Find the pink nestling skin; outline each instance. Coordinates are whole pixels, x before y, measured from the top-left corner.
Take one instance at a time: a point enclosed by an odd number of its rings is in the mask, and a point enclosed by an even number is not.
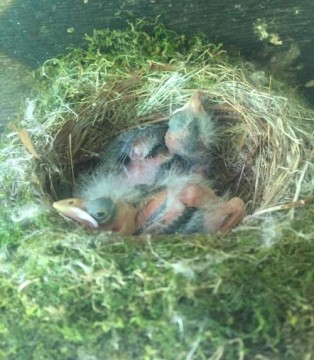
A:
[[[197,184],[188,184],[183,190],[180,198],[186,207],[193,207],[198,209],[203,215],[204,220],[203,223],[202,232],[210,233],[214,233],[221,230],[223,232],[231,229],[237,225],[243,220],[245,213],[245,205],[241,198],[235,197],[225,203],[221,198],[217,196],[211,188],[206,186],[201,186]]]
[[[156,178],[158,173],[160,169],[160,166],[171,159],[171,155],[167,152],[162,152],[155,155],[142,158],[134,156],[134,152],[132,155],[131,160],[126,167],[126,174],[128,178],[130,185],[152,184]]]
[[[182,187],[180,191],[174,197],[171,190],[164,190],[154,195],[142,206],[137,215],[137,228],[141,229],[145,232],[155,235],[166,233],[171,226],[182,217],[185,209],[193,208],[198,211],[198,219],[202,219],[200,222],[198,232],[211,233],[215,233],[219,231],[224,232],[230,230],[242,221],[245,213],[245,206],[241,199],[236,197],[226,202],[216,195],[210,187],[201,185],[194,183],[189,183]],[[173,228],[173,233],[177,230]]]
[[[150,184],[154,182],[156,176],[160,170],[160,166],[171,159],[172,156],[169,152],[165,145],[164,137],[168,127],[166,123],[159,123],[161,124],[150,125],[125,132],[116,137],[108,147],[106,153],[106,157],[108,160],[104,162],[104,169],[108,168],[108,162],[112,169],[121,169],[120,173],[127,178],[130,186],[146,184]]]
[[[204,220],[204,231],[208,233],[214,233],[218,231],[225,232],[233,228],[243,221],[245,214],[245,205],[243,201],[239,197],[235,197],[224,203],[213,211],[208,209],[204,208],[203,212]]]
[[[194,183],[188,183],[184,185],[177,191],[173,189],[166,189],[152,196],[142,207],[138,213],[137,218],[137,224],[139,229],[144,229],[144,232],[147,232],[156,235],[167,232],[170,227],[183,216],[185,209],[192,208],[200,208],[209,202],[217,201],[219,198],[214,193],[210,187],[204,186]]]
[[[156,235],[166,232],[164,231],[181,216],[184,210],[184,205],[179,198],[169,199],[169,190],[164,190],[154,195],[147,201],[143,204],[137,215],[137,226],[140,231],[146,233]]]
[[[219,198],[210,187],[192,183],[190,183],[185,186],[182,190],[180,196],[180,200],[188,207],[200,208],[205,205],[211,202],[214,202],[219,200]]]
[[[58,201],[53,203],[53,207],[63,216],[73,220],[88,228],[93,230],[112,231],[124,235],[132,235],[136,230],[136,217],[137,209],[130,203],[125,201],[113,202],[108,196],[95,199],[87,200],[79,198],[71,198]]]
[[[134,141],[134,142],[130,151],[128,155],[131,161],[138,160],[142,160],[149,156],[151,149],[151,145],[152,145],[145,137],[141,137]]]
[[[170,160],[171,156],[164,143],[164,137],[163,128],[160,129],[160,126],[151,126],[143,131],[139,135],[133,142],[129,155],[130,162],[126,165],[127,175],[132,185],[151,184],[155,179],[159,171],[161,165]]]
[[[185,159],[203,163],[208,155],[209,146],[211,146],[214,134],[213,129],[213,124],[210,116],[205,111],[201,103],[200,92],[196,92],[186,104],[181,108],[175,111],[171,116],[168,123],[169,127],[165,137],[165,143],[170,153],[179,155]]]

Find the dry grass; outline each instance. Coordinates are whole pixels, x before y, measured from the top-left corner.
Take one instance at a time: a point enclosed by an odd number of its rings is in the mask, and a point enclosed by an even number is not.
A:
[[[197,89],[202,91],[204,104],[208,112],[212,113],[217,130],[217,142],[213,152],[213,176],[217,192],[241,196],[247,204],[248,213],[261,212],[275,207],[279,204],[295,202],[313,193],[312,170],[310,164],[313,139],[313,112],[298,100],[294,92],[275,82],[253,66],[237,61],[236,65],[232,64],[219,47],[210,44],[200,36],[190,40],[169,31],[159,24],[155,24],[154,36],[142,30],[146,26],[140,21],[135,28],[132,24],[127,32],[111,31],[96,31],[93,37],[89,37],[87,50],[75,49],[64,58],[48,60],[36,75],[40,78],[39,96],[28,103],[17,126],[25,129],[31,142],[26,151],[21,144],[22,132],[8,134],[0,151],[1,165],[0,181],[14,199],[19,192],[18,185],[24,193],[26,181],[30,193],[41,187],[40,193],[46,193],[54,199],[69,195],[75,186],[77,175],[95,166],[100,159],[105,144],[114,135],[140,124],[166,120],[173,111],[184,104]],[[40,159],[30,160],[29,151],[33,156],[39,154]],[[13,192],[11,179],[16,179]]]
[[[310,159],[310,144],[313,138],[306,126],[306,111],[290,99],[279,95],[269,87],[257,85],[249,81],[249,72],[243,68],[236,67],[217,60],[213,63],[197,63],[185,64],[172,62],[170,71],[159,66],[158,71],[148,67],[132,74],[123,74],[118,79],[116,73],[101,82],[90,68],[82,70],[80,81],[74,85],[68,80],[68,86],[78,87],[87,82],[90,91],[77,102],[70,104],[67,89],[64,100],[56,92],[60,82],[65,80],[64,69],[55,80],[56,88],[52,87],[55,106],[43,111],[41,103],[40,120],[36,111],[36,103],[44,100],[40,99],[29,104],[26,113],[34,106],[22,123],[27,129],[41,158],[38,170],[47,172],[43,189],[55,197],[60,196],[58,188],[63,187],[66,182],[69,188],[74,187],[77,175],[98,161],[101,155],[101,151],[108,139],[124,130],[140,124],[166,120],[174,110],[185,103],[197,89],[202,91],[204,103],[208,111],[213,113],[217,129],[217,149],[215,153],[213,178],[217,180],[219,193],[228,192],[240,196],[246,201],[249,212],[260,211],[273,207],[281,203],[296,201],[302,196],[309,196],[301,191]]]
[[[2,136],[0,152],[0,202],[1,276],[0,357],[11,359],[103,359],[104,355],[113,359],[143,358],[148,359],[310,359],[313,355],[313,208],[305,208],[313,199],[314,180],[313,151],[313,113],[292,94],[249,65],[241,63],[231,64],[219,49],[197,39],[183,54],[180,39],[172,34],[164,38],[160,31],[155,39],[144,34],[106,32],[94,37],[87,51],[75,50],[66,57],[47,62],[40,71],[39,95],[27,103],[16,126],[25,130],[11,130]],[[217,142],[213,150],[213,178],[216,190],[220,193],[238,194],[245,200],[249,215],[243,224],[229,234],[160,237],[157,242],[149,237],[124,238],[113,234],[88,232],[70,222],[66,223],[51,209],[50,200],[69,196],[75,186],[78,173],[93,169],[103,155],[102,148],[111,137],[138,124],[164,121],[177,108],[185,103],[196,90],[201,90],[205,107],[213,116],[217,131]],[[107,47],[112,35],[116,37],[118,49],[111,57]],[[302,207],[291,222],[297,206]],[[169,49],[177,41],[180,46]]]

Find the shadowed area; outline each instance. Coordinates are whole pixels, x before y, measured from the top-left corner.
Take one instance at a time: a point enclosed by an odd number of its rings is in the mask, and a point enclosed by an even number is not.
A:
[[[249,59],[253,59],[276,75],[298,86],[312,102],[314,92],[313,81],[314,65],[312,61],[314,32],[312,25],[314,14],[314,4],[308,0],[299,5],[292,1],[278,0],[263,4],[255,0],[249,0],[230,4],[228,0],[209,2],[205,0],[194,1],[182,0],[179,5],[169,0],[157,1],[134,0],[130,1],[121,0],[104,2],[99,0],[88,1],[38,0],[18,0],[8,1],[1,6],[0,25],[0,51],[4,52],[8,58],[12,58],[32,69],[41,65],[48,59],[67,52],[69,46],[82,46],[84,34],[91,34],[93,29],[124,29],[128,20],[132,21],[137,18],[148,18],[153,19],[159,16],[161,21],[172,30],[190,36],[202,31],[216,43],[222,42],[227,50],[236,53],[240,52]],[[9,81],[14,83],[0,91],[0,96],[10,100],[4,101],[1,105],[0,123],[4,123],[9,116],[16,113],[18,104],[26,88],[21,89],[15,82],[20,83],[23,79],[4,75],[3,82]],[[0,57],[0,66],[6,68],[5,61]],[[15,73],[16,69],[8,70]]]
[[[313,190],[313,112],[296,96],[289,96],[282,82],[270,81],[266,74],[257,80],[255,75],[261,75],[252,65],[242,62],[231,63],[222,49],[199,36],[189,42],[159,23],[151,36],[140,25],[121,32],[97,31],[85,49],[76,49],[65,56],[46,63],[36,74],[40,83],[38,94],[21,109],[21,122],[0,138],[0,244],[0,359],[17,360],[96,360],[100,359],[195,360],[310,360],[314,355],[313,288],[314,225]],[[183,235],[125,236],[129,228],[115,228],[122,223],[116,222],[112,233],[96,228],[109,220],[120,220],[119,212],[127,208],[114,200],[133,201],[134,188],[125,193],[115,174],[112,183],[99,181],[95,167],[114,162],[132,175],[134,170],[158,165],[159,155],[166,155],[162,141],[168,128],[173,130],[170,137],[173,153],[177,148],[175,140],[177,121],[192,128],[193,139],[186,138],[188,147],[200,150],[207,147],[211,129],[203,126],[211,118],[217,131],[213,151],[213,187],[221,193],[244,198],[248,215],[240,226],[228,233]],[[95,195],[96,190],[107,186],[109,198],[65,199],[83,225],[63,218],[56,212],[65,202],[53,202],[79,190],[88,184],[85,194]],[[195,200],[206,200],[201,187],[193,185],[186,188],[181,199],[194,210]],[[149,225],[155,221],[156,195],[141,212]],[[143,125],[155,125],[167,118],[168,126],[154,136],[150,131],[142,137]],[[135,225],[129,213],[127,226]],[[95,227],[86,229],[84,221]],[[231,202],[231,211],[239,200]],[[89,175],[95,180],[88,183]]]

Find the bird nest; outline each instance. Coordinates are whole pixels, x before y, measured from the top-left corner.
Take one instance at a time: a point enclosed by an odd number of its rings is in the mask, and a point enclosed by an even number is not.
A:
[[[111,138],[124,131],[141,125],[167,121],[172,112],[183,105],[197,91],[201,91],[204,109],[212,115],[216,130],[216,141],[212,150],[211,167],[213,186],[217,193],[241,197],[245,201],[248,214],[271,211],[284,203],[296,203],[301,196],[308,196],[310,190],[306,173],[309,166],[312,138],[310,112],[291,99],[292,95],[283,97],[281,84],[274,83],[262,72],[245,63],[232,64],[220,47],[209,45],[201,36],[189,42],[164,30],[162,42],[160,36],[150,37],[143,31],[135,32],[133,27],[131,33],[110,32],[112,42],[108,41],[109,32],[96,32],[89,40],[87,50],[75,49],[65,57],[47,61],[37,74],[40,81],[39,94],[34,100],[29,100],[19,123],[13,130],[20,136],[8,135],[8,145],[1,151],[4,157],[2,181],[9,191],[11,199],[23,198],[25,194],[48,195],[50,201],[71,196],[80,175],[90,172],[99,162],[106,144]],[[177,44],[170,49],[165,45],[167,40]],[[150,47],[143,45],[145,37]],[[113,45],[118,38],[121,44]],[[10,180],[14,179],[14,188]]]
[[[35,73],[39,91],[22,107],[20,117],[1,138],[0,153],[0,212],[1,305],[3,309],[2,352],[8,358],[69,358],[230,359],[286,359],[309,358],[313,352],[313,265],[313,208],[298,209],[294,221],[290,221],[293,211],[276,211],[305,204],[312,199],[314,172],[311,162],[313,138],[313,111],[306,108],[295,95],[247,63],[230,61],[220,47],[211,45],[201,36],[187,40],[157,25],[152,33],[132,26],[126,31],[96,31],[84,49],[73,49],[67,56],[49,61]],[[219,195],[239,196],[245,201],[248,217],[232,233],[215,235],[199,234],[187,237],[175,234],[159,236],[156,242],[146,235],[129,237],[86,229],[63,220],[51,206],[52,201],[72,196],[81,176],[94,170],[105,155],[106,145],[113,136],[139,125],[167,121],[170,115],[187,101],[195,91],[200,91],[203,105],[213,121],[215,129],[215,141],[210,153],[212,186]]]

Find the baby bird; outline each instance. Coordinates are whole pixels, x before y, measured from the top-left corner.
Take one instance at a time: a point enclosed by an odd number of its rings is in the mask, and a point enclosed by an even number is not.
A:
[[[191,172],[205,173],[208,172],[209,164],[209,151],[214,141],[214,126],[211,118],[205,111],[201,102],[201,94],[197,91],[185,105],[181,108],[176,110],[171,116],[168,124],[169,128],[165,136],[165,143],[168,149],[171,154],[177,154],[190,163]]]
[[[134,187],[130,187],[126,181],[121,178],[117,178],[116,174],[103,172],[101,168],[95,172],[82,180],[73,198],[66,199],[55,202],[53,206],[60,214],[77,222],[88,228],[96,230],[104,230],[117,232],[124,235],[132,235],[136,230],[136,207],[141,198],[141,190]]]
[[[116,232],[122,235],[131,235],[135,233],[136,229],[136,209],[132,204],[124,201],[114,203],[110,198],[103,197],[91,200],[85,200],[78,198],[71,198],[55,202],[53,206],[57,211],[66,217],[76,221],[81,224],[91,229],[104,230]]]
[[[147,126],[125,132],[115,137],[105,149],[103,162],[92,174],[79,180],[80,185],[75,197],[55,202],[53,206],[59,213],[66,217],[76,221],[88,228],[110,230],[129,235],[135,232],[135,208],[133,204],[139,204],[141,197],[140,185],[152,186],[162,165],[170,160],[171,156],[164,143],[164,136],[168,127],[167,124],[159,124],[152,126]]]
[[[177,233],[214,233],[218,231],[227,231],[242,221],[244,214],[244,204],[240,198],[234,198],[226,202],[217,196],[209,186],[207,181],[200,174],[186,174],[179,172],[175,166],[164,172],[163,176],[158,178],[152,186],[146,186],[145,191],[142,187],[132,186],[112,174],[97,173],[91,176],[81,188],[76,197],[55,202],[52,206],[62,215],[75,221],[91,229],[113,231],[124,235],[145,234],[155,235]]]
[[[212,233],[229,230],[241,222],[244,216],[244,202],[239,198],[233,198],[227,202],[217,196],[207,183],[206,177],[209,167],[209,151],[212,144],[214,134],[212,121],[201,104],[200,93],[196,92],[184,106],[173,113],[169,120],[169,124],[157,124],[125,132],[113,139],[105,150],[105,158],[99,168],[90,176],[83,181],[76,197],[55,202],[53,206],[59,213],[91,229],[113,231],[124,235],[145,234],[153,235],[179,233]]]
[[[114,172],[119,176],[126,177],[130,186],[149,184],[153,183],[162,165],[166,163],[172,158],[165,144],[164,137],[168,128],[168,124],[162,123],[160,124],[150,125],[125,132],[117,136],[105,149],[105,159],[101,167],[103,172]]]
[[[166,189],[150,197],[142,206],[137,215],[137,219],[138,233],[149,233],[155,235],[161,234],[182,233],[214,233],[218,231],[226,231],[232,228],[242,221],[244,214],[244,202],[239,198],[234,198],[226,202],[219,198],[202,178],[194,176],[184,176],[168,180],[168,185]]]

